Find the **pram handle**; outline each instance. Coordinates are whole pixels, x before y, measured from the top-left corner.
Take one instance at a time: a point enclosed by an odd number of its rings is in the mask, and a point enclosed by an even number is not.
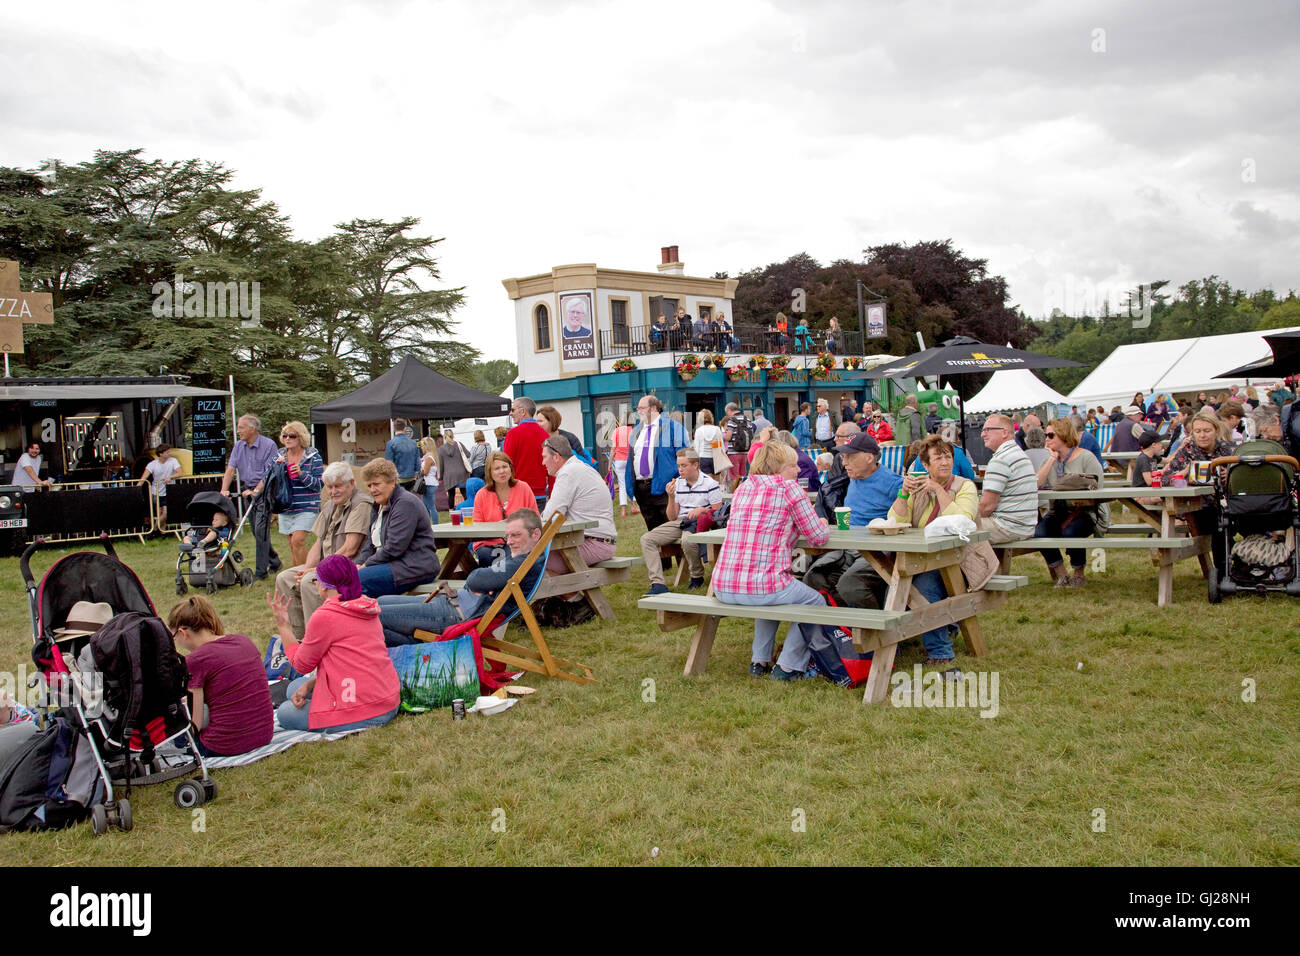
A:
[[[1280,463],[1287,464],[1300,471],[1300,461],[1291,456],[1281,455],[1266,455],[1262,456],[1252,455],[1245,456],[1230,456],[1215,458],[1209,463],[1211,469],[1238,463],[1254,464],[1263,463]]]
[[[44,547],[63,547],[64,542],[51,542],[39,536],[31,541],[20,556],[20,570],[26,587],[30,592],[36,588],[35,580],[31,572],[29,564],[31,556],[37,551]],[[108,534],[103,534],[96,540],[102,545],[109,557],[117,558],[116,551]]]

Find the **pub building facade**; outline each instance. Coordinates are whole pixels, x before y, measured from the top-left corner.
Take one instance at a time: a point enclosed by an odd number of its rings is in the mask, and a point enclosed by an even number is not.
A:
[[[731,310],[738,279],[687,276],[674,245],[661,249],[661,262],[655,272],[608,269],[590,263],[556,266],[546,273],[502,280],[515,308],[518,376],[513,393],[556,408],[563,418],[562,427],[581,436],[586,447],[608,453],[611,432],[625,414],[635,426],[635,407],[641,395],[656,394],[669,413],[682,413],[683,422],[693,435],[697,412],[707,408],[719,422],[728,402],[736,402],[749,419],[760,411],[778,427],[788,428],[803,402],[826,398],[836,416],[847,399],[869,400],[877,383],[863,378],[861,372],[842,368],[844,356],[863,358],[866,368],[894,358],[885,354],[865,357],[861,332],[844,332],[837,353],[837,369],[819,374],[814,369],[824,330],[817,332],[810,346],[801,350],[788,340],[784,350],[790,361],[784,377],[772,369],[749,369],[737,380],[726,372],[760,354],[771,358],[776,349],[772,332],[766,327],[736,327]],[[656,316],[673,317],[681,306],[692,319],[723,315],[732,327],[730,341],[712,339],[702,348],[683,335],[657,334],[650,328]],[[688,353],[705,360],[717,353],[726,356],[723,368],[702,367],[694,376],[680,374],[677,367]]]

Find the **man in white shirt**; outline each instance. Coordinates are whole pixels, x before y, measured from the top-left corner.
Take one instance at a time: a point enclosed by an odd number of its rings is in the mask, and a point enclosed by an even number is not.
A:
[[[165,443],[157,447],[157,457],[146,466],[145,475],[138,484],[144,485],[152,481],[152,490],[158,501],[158,532],[163,533],[167,524],[166,487],[181,470],[181,464],[171,456],[171,446]]]
[[[41,445],[37,442],[32,441],[25,452],[19,459],[15,467],[13,484],[26,488],[51,485],[50,481],[39,477],[42,461]]]
[[[668,502],[666,510],[667,520],[641,537],[640,542],[650,585],[647,595],[667,593],[660,551],[663,545],[680,542],[683,532],[681,522],[685,520],[697,520],[706,513],[711,513],[723,504],[722,488],[714,478],[701,472],[698,453],[693,449],[682,449],[677,452],[676,461],[679,475],[667,488]],[[681,548],[691,578],[687,588],[694,589],[704,585],[704,571],[698,545]]]
[[[542,454],[543,463],[549,475],[554,477],[554,485],[541,516],[544,524],[556,512],[562,512],[569,521],[596,521],[596,526],[585,530],[583,542],[577,550],[588,566],[614,557],[616,536],[613,514],[613,502],[607,486],[598,471],[573,456],[571,444],[561,435],[552,435],[543,443]],[[558,551],[552,551],[546,567],[550,573],[565,574],[571,571]]]
[[[996,544],[1032,537],[1038,518],[1038,497],[1037,478],[1025,452],[1015,443],[1012,422],[1006,415],[996,414],[989,416],[981,433],[985,446],[994,453],[987,466],[978,511],[978,527],[990,532],[990,543]]]
[[[829,410],[828,400],[819,397],[816,408],[816,415],[812,423],[812,436],[816,444],[824,451],[830,451],[834,445],[833,438],[839,423],[834,421]]]

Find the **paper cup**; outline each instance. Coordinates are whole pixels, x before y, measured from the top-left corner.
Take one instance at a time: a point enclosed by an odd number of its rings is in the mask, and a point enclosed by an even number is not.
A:
[[[836,525],[839,530],[849,530],[850,526],[850,521],[851,509],[847,507],[839,507],[835,509]]]

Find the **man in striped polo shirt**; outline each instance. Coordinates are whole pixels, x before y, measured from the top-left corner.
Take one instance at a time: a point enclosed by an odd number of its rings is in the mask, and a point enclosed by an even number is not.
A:
[[[995,544],[1032,537],[1038,518],[1038,491],[1035,471],[1024,451],[1017,445],[1012,421],[1005,415],[995,414],[988,417],[981,432],[983,442],[994,453],[986,468],[979,506],[979,528],[990,532],[990,542]]]
[[[659,551],[663,545],[680,542],[683,532],[682,521],[692,521],[720,507],[723,501],[722,489],[714,477],[701,473],[698,452],[692,448],[678,449],[676,461],[679,476],[667,486],[667,521],[643,535],[640,541],[650,586],[646,596],[668,593]],[[684,546],[682,549],[690,577],[688,588],[693,589],[704,585],[704,569],[698,546]]]

